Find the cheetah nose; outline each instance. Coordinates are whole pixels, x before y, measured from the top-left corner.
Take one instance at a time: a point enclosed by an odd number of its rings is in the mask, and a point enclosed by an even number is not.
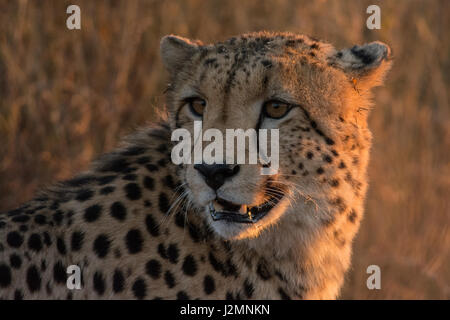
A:
[[[215,191],[221,187],[225,182],[229,178],[230,178],[238,173],[240,169],[239,165],[232,166],[224,164],[214,164],[210,165],[206,164],[197,164],[193,167],[200,172],[204,178],[207,185],[209,186]]]

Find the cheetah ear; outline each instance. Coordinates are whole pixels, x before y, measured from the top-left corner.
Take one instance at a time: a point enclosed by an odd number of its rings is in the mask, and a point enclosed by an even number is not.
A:
[[[182,66],[199,48],[202,45],[200,41],[190,40],[189,39],[173,35],[169,35],[162,38],[160,45],[160,50],[162,58],[163,63],[166,68],[170,73],[174,73],[179,70]]]
[[[373,87],[381,85],[387,72],[391,66],[391,50],[389,46],[381,42],[376,41],[360,46],[355,45],[352,48],[344,49],[334,53],[330,58],[330,64],[344,71],[355,85],[358,89],[367,90],[371,89]]]

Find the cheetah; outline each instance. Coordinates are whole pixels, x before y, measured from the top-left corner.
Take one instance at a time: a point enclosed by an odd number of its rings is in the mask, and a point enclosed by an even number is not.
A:
[[[116,150],[102,156],[83,173],[47,188],[22,207],[0,215],[0,299],[337,299],[350,263],[352,241],[361,221],[367,185],[366,171],[371,143],[371,134],[367,126],[368,111],[371,107],[371,88],[381,84],[391,64],[391,50],[386,44],[375,42],[340,50],[325,42],[308,36],[290,33],[254,32],[212,44],[171,35],[162,38],[160,48],[162,61],[169,74],[169,84],[166,93],[166,117],[131,135]],[[260,175],[261,164],[174,164],[171,160],[172,141],[170,132],[179,127],[191,131],[194,121],[202,121],[203,129],[214,128],[223,131],[227,128],[279,128],[279,171],[272,175]],[[68,266],[77,266],[81,273],[81,287],[68,289]]]

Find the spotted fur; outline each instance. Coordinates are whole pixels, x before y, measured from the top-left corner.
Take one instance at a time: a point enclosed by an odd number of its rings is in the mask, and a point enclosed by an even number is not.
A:
[[[337,297],[350,261],[351,243],[360,223],[367,186],[366,172],[371,138],[367,125],[367,111],[370,107],[370,89],[380,83],[389,65],[390,49],[380,42],[338,51],[327,43],[302,35],[262,32],[243,35],[211,45],[174,36],[165,37],[161,44],[162,59],[170,74],[170,83],[167,93],[169,119],[160,125],[137,132],[115,151],[100,158],[84,173],[50,188],[19,208],[0,215],[0,298],[5,299],[257,299],[328,299]],[[256,225],[237,226],[213,221],[204,208],[213,192],[191,165],[177,167],[171,163],[171,130],[180,127],[191,128],[192,120],[181,107],[183,98],[194,92],[209,101],[203,120],[203,128],[280,128],[280,171],[270,178],[288,187],[284,200]],[[258,165],[244,165],[238,174],[219,189],[220,195],[234,202],[257,204],[264,200],[264,176],[259,175]],[[274,96],[288,100],[297,106],[285,118],[276,122],[261,118],[261,103]],[[66,286],[68,265],[79,265],[82,273],[82,289],[69,290]]]

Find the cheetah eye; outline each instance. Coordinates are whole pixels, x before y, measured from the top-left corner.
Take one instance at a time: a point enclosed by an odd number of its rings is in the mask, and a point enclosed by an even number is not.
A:
[[[271,118],[278,119],[279,119],[285,116],[290,110],[292,106],[290,104],[280,101],[275,100],[272,100],[265,102],[263,106],[263,111],[265,115]]]
[[[188,105],[190,110],[195,116],[202,117],[206,106],[206,102],[205,100],[198,97],[193,97],[185,99],[186,104]]]

